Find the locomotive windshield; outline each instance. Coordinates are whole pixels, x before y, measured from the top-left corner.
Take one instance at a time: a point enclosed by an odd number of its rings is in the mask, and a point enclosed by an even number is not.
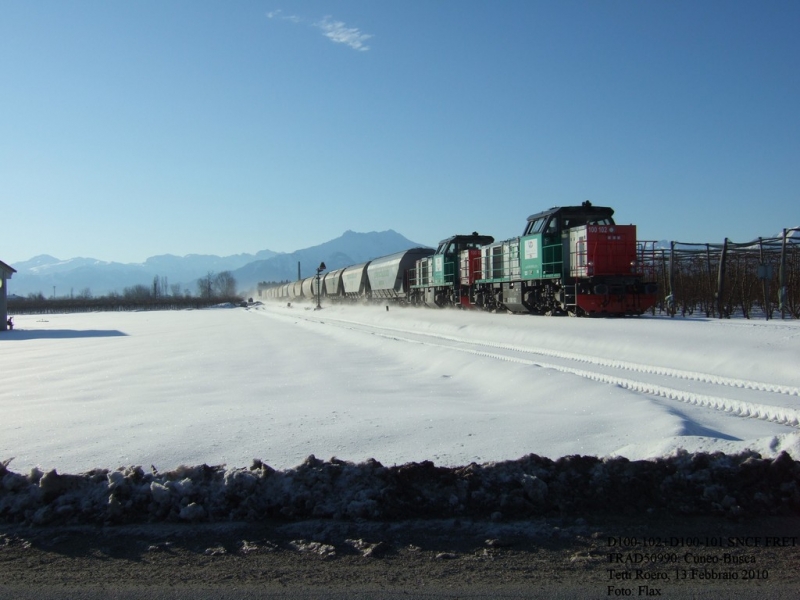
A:
[[[471,236],[457,236],[441,241],[437,249],[436,254],[445,254],[450,255],[457,254],[466,249],[477,249],[494,241],[494,237],[481,235],[475,233]]]

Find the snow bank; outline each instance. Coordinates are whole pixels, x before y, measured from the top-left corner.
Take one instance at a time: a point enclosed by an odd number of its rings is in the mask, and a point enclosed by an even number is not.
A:
[[[780,514],[800,514],[800,464],[784,452],[769,460],[752,451],[734,455],[678,452],[671,456],[646,461],[573,455],[554,460],[531,454],[517,460],[449,468],[438,467],[429,461],[387,467],[372,459],[359,464],[334,459],[323,461],[310,456],[296,468],[278,471],[256,459],[249,469],[205,465],[180,468],[163,473],[134,466],[113,471],[101,469],[78,475],[32,470],[27,476],[8,470],[8,461],[0,464],[0,522],[40,525],[61,524],[103,524],[149,522],[214,522],[238,520],[327,518],[341,520],[379,520],[463,517],[498,520],[553,515],[584,515],[588,513],[664,513],[682,515],[718,515],[736,518]]]

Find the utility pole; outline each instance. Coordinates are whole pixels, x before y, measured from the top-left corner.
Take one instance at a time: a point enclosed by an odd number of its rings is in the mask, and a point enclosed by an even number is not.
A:
[[[718,275],[717,292],[718,318],[729,318],[729,315],[724,314],[724,293],[725,271],[728,247],[728,239],[727,236],[724,240],[720,256]]]
[[[781,314],[781,319],[785,319],[787,307],[787,301],[788,297],[786,283],[786,253],[787,229],[783,229],[781,252],[779,270],[779,303]]]
[[[317,268],[316,279],[316,287],[317,303],[316,310],[321,309],[321,296],[320,277],[322,271],[326,270],[326,266],[324,262],[321,262],[319,267]]]

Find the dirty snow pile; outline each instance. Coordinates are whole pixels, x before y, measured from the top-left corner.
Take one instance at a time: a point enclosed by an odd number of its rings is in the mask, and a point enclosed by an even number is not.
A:
[[[754,452],[735,455],[678,452],[676,456],[647,461],[579,456],[564,457],[555,461],[532,454],[514,461],[450,468],[438,467],[428,461],[387,468],[374,460],[358,464],[337,460],[323,461],[311,456],[296,468],[277,471],[257,460],[249,469],[202,466],[184,467],[166,473],[146,472],[140,467],[94,471],[80,475],[61,475],[54,471],[43,473],[37,469],[23,476],[0,466],[0,522],[36,524],[100,524],[154,522],[216,522],[285,518],[292,519],[315,518],[383,520],[462,517],[497,520],[547,516],[639,513],[643,514],[716,515],[738,518],[765,515],[800,514],[800,463],[783,453],[774,459],[764,459]]]

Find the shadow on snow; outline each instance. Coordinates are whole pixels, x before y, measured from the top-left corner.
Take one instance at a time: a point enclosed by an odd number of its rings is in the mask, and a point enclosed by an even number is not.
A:
[[[45,330],[17,330],[1,332],[0,339],[15,340],[46,339],[59,339],[82,338],[127,336],[127,334],[117,330],[73,330],[67,329]]]

